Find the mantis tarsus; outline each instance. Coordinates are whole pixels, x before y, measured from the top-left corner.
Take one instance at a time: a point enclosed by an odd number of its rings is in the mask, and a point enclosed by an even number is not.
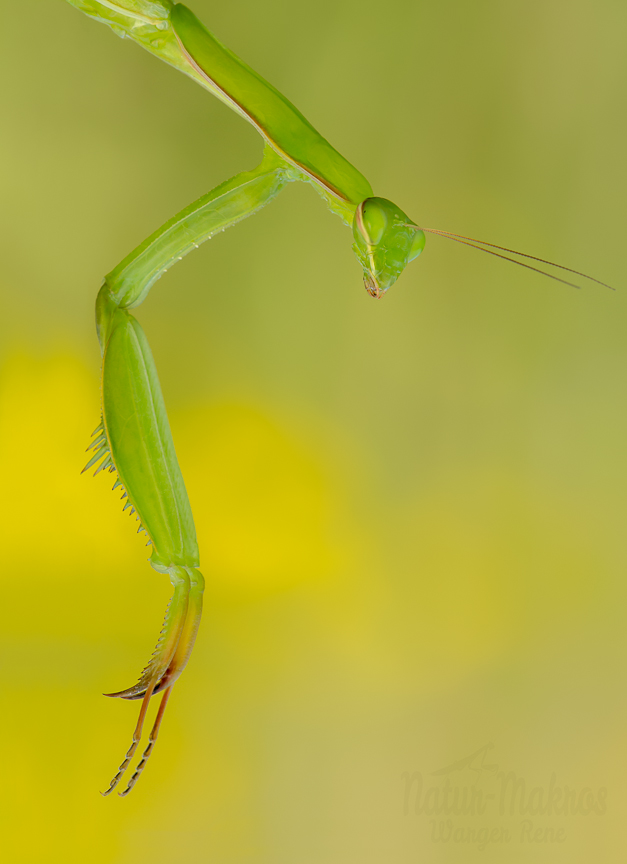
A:
[[[110,26],[119,36],[128,37],[198,82],[256,128],[266,144],[260,166],[230,179],[182,210],[140,245],[106,276],[97,300],[97,326],[102,355],[102,417],[90,449],[96,451],[85,467],[118,472],[115,485],[138,520],[152,547],[151,564],[159,572],[169,575],[174,590],[155,652],[135,686],[109,695],[142,702],[131,746],[105,794],[114,791],[138,749],[149,701],[159,692],[163,693],[148,745],[121,796],[132,790],[153,748],[171,689],[190,657],[200,620],[204,582],[200,573],[197,542],[192,514],[173,444],[156,370],[146,337],[130,310],[142,303],[154,282],[182,257],[210,237],[261,209],[292,181],[311,183],[329,206],[352,230],[354,251],[362,268],[365,286],[371,297],[381,297],[425,247],[425,230],[509,260],[502,252],[520,255],[512,250],[448,232],[419,227],[391,201],[374,196],[370,183],[321,136],[287,99],[218,42],[186,6],[165,0],[68,0],[73,6]],[[527,263],[515,262],[569,285],[574,284]],[[522,255],[537,262],[552,263],[533,256]]]

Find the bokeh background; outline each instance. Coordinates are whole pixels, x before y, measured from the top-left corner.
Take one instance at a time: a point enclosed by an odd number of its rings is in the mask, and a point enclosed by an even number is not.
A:
[[[627,6],[618,0],[447,0],[320,0],[316,3],[193,0],[193,9],[224,42],[283,91],[375,187],[423,224],[478,236],[571,264],[618,285],[616,294],[593,285],[578,292],[435,237],[382,303],[367,298],[346,230],[309,187],[291,186],[263,212],[202,247],[159,282],[138,314],[152,345],[195,515],[207,588],[206,613],[192,662],[175,691],[152,762],[131,798],[99,797],[129,744],[137,707],[100,695],[132,684],[152,650],[169,593],[167,581],[146,564],[147,552],[103,477],[79,476],[90,432],[98,421],[99,358],[92,311],[101,277],[170,215],[227,177],[258,163],[262,147],[254,131],[196,85],[59,0],[2,2],[0,181],[0,449],[2,560],[0,811],[3,861],[111,864],[363,864],[464,861],[623,862],[627,797],[627,277],[624,259],[626,216]],[[510,771],[547,795],[553,772],[558,786],[608,797],[602,814],[499,813],[499,772]],[[413,771],[430,787],[477,788],[495,796],[482,816],[415,813]],[[480,849],[479,832],[494,829],[510,836]],[[454,835],[446,843],[439,823],[450,818]],[[521,832],[531,818],[535,841]]]

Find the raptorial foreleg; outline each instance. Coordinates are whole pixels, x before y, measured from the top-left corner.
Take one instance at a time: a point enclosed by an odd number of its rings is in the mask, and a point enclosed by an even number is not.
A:
[[[119,473],[114,488],[121,487],[131,513],[136,513],[152,547],[151,565],[158,571],[169,575],[175,589],[154,654],[135,686],[107,695],[143,701],[129,750],[105,794],[110,794],[120,782],[138,748],[150,700],[158,691],[164,693],[149,743],[123,795],[127,794],[137,781],[153,748],[172,687],[185,667],[193,647],[201,617],[204,580],[198,569],[198,548],[191,509],[176,456],[157,373],[146,336],[129,310],[141,303],[156,280],[187,253],[207,239],[260,209],[294,178],[289,167],[268,148],[259,167],[229,180],[182,211],[143,243],[106,277],[97,299],[97,326],[103,357],[102,380],[102,421],[89,448],[96,451],[87,465],[98,473],[106,467]]]

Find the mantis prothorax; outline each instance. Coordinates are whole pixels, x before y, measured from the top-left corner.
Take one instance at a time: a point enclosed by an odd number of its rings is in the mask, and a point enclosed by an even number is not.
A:
[[[109,695],[142,702],[130,749],[105,794],[114,791],[137,750],[149,702],[158,692],[163,695],[147,747],[122,796],[132,789],[152,751],[171,690],[190,657],[200,620],[204,582],[200,573],[197,542],[192,514],[173,444],[156,370],[146,337],[130,310],[142,303],[154,282],[181,258],[204,241],[264,207],[290,182],[303,181],[313,185],[333,212],[352,228],[353,248],[361,266],[366,290],[379,299],[425,247],[425,230],[502,257],[513,250],[447,232],[419,227],[392,201],[374,196],[369,182],[321,136],[286,98],[224,47],[185,6],[163,0],[67,0],[72,4],[191,77],[255,127],[266,143],[259,167],[230,179],[182,210],[140,245],[106,276],[97,300],[97,326],[102,355],[102,419],[94,434],[94,455],[85,467],[118,472],[114,488],[119,488],[152,546],[151,566],[170,577],[174,590],[155,652],[136,685]],[[528,264],[516,262],[567,284],[574,284]]]

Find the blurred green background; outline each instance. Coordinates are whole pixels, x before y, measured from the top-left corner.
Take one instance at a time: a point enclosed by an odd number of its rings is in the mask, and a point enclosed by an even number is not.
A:
[[[173,213],[224,179],[259,162],[261,145],[254,131],[196,85],[59,0],[3,2],[0,164],[0,453],[3,599],[0,732],[2,860],[108,864],[365,864],[489,860],[555,862],[624,861],[627,745],[627,285],[625,270],[627,7],[617,0],[448,0],[320,0],[315,4],[244,0],[190,3],[217,36],[287,95],[372,184],[421,223],[503,243],[592,272],[621,288],[573,290],[435,237],[382,303],[366,297],[347,231],[309,187],[293,185],[263,212],[202,247],[159,282],[138,314],[153,348],[195,517],[207,583],[206,613],[194,656],[173,697],[153,761],[130,799],[100,797],[129,743],[137,707],[100,696],[133,683],[153,648],[169,592],[104,479],[79,477],[90,432],[98,421],[99,358],[92,309],[102,275]],[[607,794],[605,813],[542,815],[533,805],[500,815],[501,772],[510,771],[547,796],[553,772],[559,787]],[[413,771],[430,787],[479,788],[493,797],[483,815],[415,814]],[[477,837],[491,829],[511,836],[481,850]],[[484,765],[466,758],[492,742]],[[532,840],[522,831],[527,818],[542,833]],[[453,833],[447,842],[437,833],[450,817]]]

